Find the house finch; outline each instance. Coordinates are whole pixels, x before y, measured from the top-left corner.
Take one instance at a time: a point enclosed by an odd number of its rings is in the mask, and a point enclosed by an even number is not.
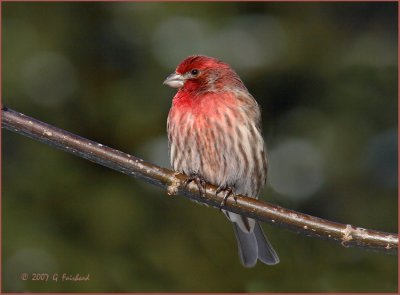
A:
[[[201,185],[206,181],[219,187],[219,191],[223,190],[256,198],[266,181],[267,169],[267,163],[266,152],[261,131],[261,119],[259,106],[236,73],[229,65],[214,58],[203,56],[190,56],[180,63],[173,74],[167,77],[164,84],[178,89],[178,93],[174,96],[168,118],[167,125],[171,163],[174,170],[184,173]],[[258,259],[264,263],[270,265],[277,264],[280,260],[256,220],[222,210],[233,225],[238,245],[240,259],[244,266],[253,267]]]

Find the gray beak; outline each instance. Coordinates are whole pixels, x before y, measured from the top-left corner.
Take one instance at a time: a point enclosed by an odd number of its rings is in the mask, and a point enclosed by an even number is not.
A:
[[[173,74],[169,75],[163,83],[164,84],[169,86],[173,88],[181,88],[184,84],[185,79],[184,78],[182,75],[175,73],[171,73]]]

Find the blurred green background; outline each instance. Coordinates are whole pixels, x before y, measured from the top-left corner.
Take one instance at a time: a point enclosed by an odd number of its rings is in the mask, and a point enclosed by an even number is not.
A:
[[[187,55],[199,53],[217,57],[231,64],[261,105],[264,131],[270,158],[269,183],[260,198],[298,211],[344,223],[397,233],[397,3],[154,3],[2,3],[2,96],[4,105],[43,121],[169,168],[166,131],[166,118],[175,91],[162,85],[163,81]],[[216,210],[195,204],[181,197],[169,197],[163,190],[13,133],[2,130],[2,242],[2,275],[3,291],[114,292],[144,291],[309,292],[393,292],[397,290],[397,257],[358,249],[347,249],[332,243],[302,236],[267,225],[263,226],[282,261],[274,268],[259,264],[253,269],[243,268],[239,261],[232,228],[224,216]],[[21,273],[90,274],[90,282],[40,282],[20,280]]]

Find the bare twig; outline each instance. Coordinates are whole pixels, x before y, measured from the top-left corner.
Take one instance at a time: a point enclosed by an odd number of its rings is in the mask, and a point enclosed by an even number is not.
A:
[[[189,184],[186,189],[183,184],[186,179],[185,175],[157,166],[130,155],[68,132],[19,113],[7,108],[2,108],[2,123],[4,128],[40,141],[91,161],[145,181],[166,189],[169,194],[181,194],[193,200],[210,205],[214,207],[219,207],[223,198],[223,194],[216,195],[216,187],[207,183],[205,196],[201,197],[195,184]],[[226,202],[224,209],[263,221],[273,225],[277,225],[305,235],[335,241],[346,247],[357,247],[375,250],[386,253],[396,254],[398,247],[398,235],[374,230],[365,229],[347,224],[341,224],[287,209],[251,198],[243,196],[237,196],[237,201],[230,197]]]

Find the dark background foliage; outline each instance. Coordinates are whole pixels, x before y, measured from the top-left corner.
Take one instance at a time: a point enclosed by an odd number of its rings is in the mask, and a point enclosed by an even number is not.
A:
[[[391,232],[397,231],[397,3],[131,3],[2,3],[2,98],[5,105],[59,127],[169,168],[166,133],[166,119],[174,91],[162,85],[164,79],[187,55],[200,53],[220,58],[233,66],[262,107],[264,135],[269,149],[270,163],[269,182],[261,198],[299,211],[344,223]],[[240,265],[231,226],[217,210],[198,205],[180,197],[170,197],[160,189],[7,131],[2,131],[2,175],[2,279],[4,291],[116,291],[221,291],[236,292],[353,291],[397,291],[397,257],[356,249],[347,249],[328,242],[301,236],[270,226],[264,226],[281,259],[281,263],[273,268],[260,264],[251,270]],[[40,282],[20,280],[20,274],[33,272],[90,275],[90,282]]]

